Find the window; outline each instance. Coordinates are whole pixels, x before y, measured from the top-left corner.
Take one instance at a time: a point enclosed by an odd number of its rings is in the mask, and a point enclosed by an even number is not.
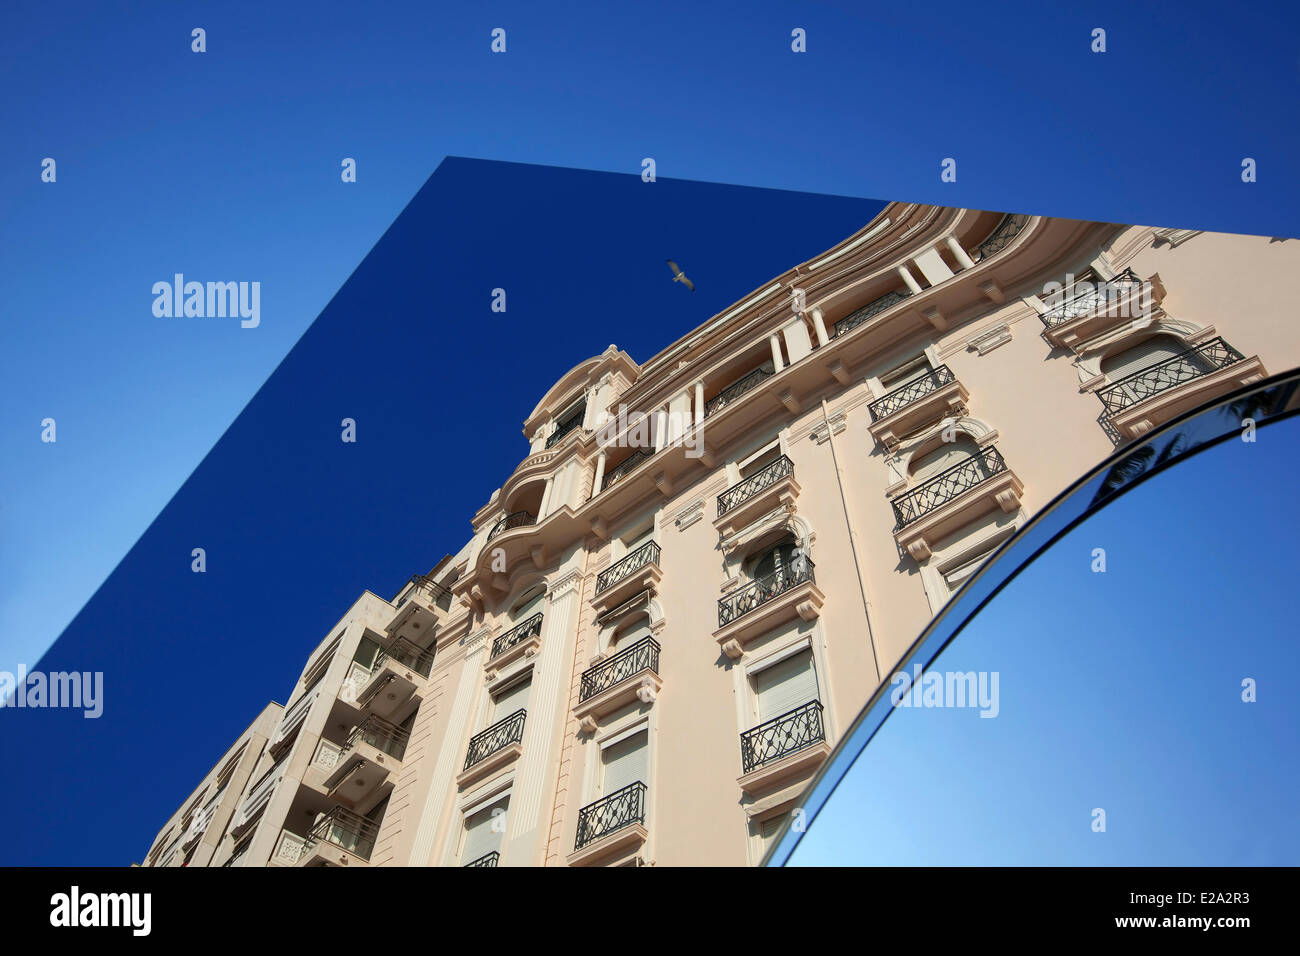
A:
[[[376,656],[380,648],[379,643],[368,637],[363,637],[358,644],[353,660],[368,669],[373,667]]]
[[[466,816],[464,821],[465,829],[460,856],[460,862],[466,864],[476,861],[493,852],[499,852],[506,825],[509,795],[507,795]]]
[[[489,724],[496,723],[521,709],[525,709],[531,685],[531,676],[511,685],[507,688],[492,694],[492,708]]]
[[[630,737],[626,737],[604,747],[601,752],[601,782],[599,796],[603,797],[611,795],[636,782],[645,782],[648,775],[648,732],[643,728]]]
[[[652,635],[649,619],[646,615],[642,615],[633,621],[621,627],[610,637],[608,649],[609,653],[617,653],[627,649],[637,642]]]
[[[758,856],[759,860],[770,848],[781,828],[789,818],[791,814],[787,811],[757,822],[755,827],[759,840]]]
[[[761,471],[782,455],[779,442],[773,443],[746,461],[740,466],[739,471],[741,480],[747,479]]]
[[[778,573],[784,575],[793,570],[795,558],[796,542],[793,536],[787,535],[781,541],[760,554],[753,564],[751,573],[751,577],[756,580]]]
[[[511,619],[516,624],[524,622],[541,610],[546,593],[545,586],[538,586],[526,592],[511,612]]]
[[[889,392],[927,372],[932,371],[932,367],[928,357],[923,354],[904,363],[885,373],[880,376],[881,385],[885,392]]]
[[[780,716],[819,698],[818,689],[811,648],[805,648],[756,672],[752,676],[758,722],[762,723]]]
[[[969,436],[959,433],[954,441],[941,443],[937,448],[911,460],[909,466],[909,471],[913,484],[918,484],[973,456],[978,455],[980,450],[977,444]]]
[[[1168,334],[1157,334],[1121,352],[1103,359],[1101,369],[1112,383],[1144,369],[1181,354],[1189,349],[1185,343]],[[1189,355],[1189,360],[1196,362],[1198,357]],[[1206,371],[1211,367],[1206,362]]]

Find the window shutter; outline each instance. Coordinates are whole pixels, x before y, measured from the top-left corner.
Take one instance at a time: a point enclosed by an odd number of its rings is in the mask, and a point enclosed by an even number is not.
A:
[[[812,660],[812,651],[807,649],[758,672],[754,677],[760,723],[779,716],[818,698],[818,688]]]
[[[763,854],[769,850],[778,833],[789,817],[789,813],[784,813],[758,823],[758,828]]]
[[[1143,341],[1135,346],[1102,361],[1102,368],[1109,380],[1113,382],[1177,355],[1186,350],[1186,346],[1182,342],[1166,335],[1159,335]]]
[[[937,449],[913,461],[910,467],[912,483],[917,484],[979,453],[979,447],[967,437],[961,435],[956,441],[943,443]]]
[[[507,809],[509,801],[508,797],[468,817],[465,822],[466,834],[461,855],[461,863],[468,863],[499,849],[503,833],[492,831],[493,818],[492,813],[494,809]]]
[[[495,697],[491,724],[503,719],[518,710],[525,708],[531,684],[531,680],[523,680],[510,687]]]
[[[602,752],[602,760],[604,764],[604,776],[601,792],[601,796],[607,796],[637,781],[645,783],[648,775],[648,735],[644,731],[605,748]]]

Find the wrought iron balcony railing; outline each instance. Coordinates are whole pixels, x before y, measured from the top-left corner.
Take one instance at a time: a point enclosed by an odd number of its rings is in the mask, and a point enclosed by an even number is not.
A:
[[[372,673],[386,661],[390,659],[418,673],[423,677],[427,677],[432,667],[435,655],[433,649],[423,649],[408,639],[399,637],[392,639],[377,653],[374,667]]]
[[[648,670],[658,673],[660,646],[653,638],[646,637],[605,661],[587,670],[581,675],[579,701],[585,701],[641,671]]]
[[[1066,289],[1059,294],[1068,297],[1052,306],[1048,310],[1040,314],[1040,318],[1049,329],[1079,317],[1092,314],[1140,289],[1143,283],[1131,269],[1126,269],[1121,274],[1110,280],[1094,284],[1089,281],[1087,290],[1081,291]]]
[[[928,394],[955,381],[955,377],[945,364],[924,372],[869,404],[869,410],[874,423],[902,409]]]
[[[601,573],[597,578],[595,592],[600,593],[649,564],[659,565],[661,550],[656,542],[651,541],[641,546]]]
[[[419,591],[425,593],[434,604],[444,610],[450,610],[452,595],[449,590],[426,575],[418,574],[412,576],[398,593],[399,597],[394,599],[394,606],[400,609],[409,599],[412,593]]]
[[[891,500],[896,520],[895,530],[901,529],[952,500],[983,482],[1006,470],[1006,463],[995,447],[989,447],[943,471],[914,488]]]
[[[977,248],[975,262],[981,262],[1004,249],[1018,234],[1028,221],[1028,216],[1019,214],[1006,214],[990,234]]]
[[[645,816],[647,788],[643,782],[637,781],[581,809],[579,813],[575,850],[579,850],[606,835],[636,823],[644,823]]]
[[[707,417],[736,400],[759,385],[767,378],[772,377],[775,373],[773,362],[767,361],[725,388],[717,395],[705,403],[705,416]]]
[[[489,660],[494,658],[520,643],[540,634],[543,618],[543,614],[539,612],[521,623],[500,635],[494,640]]]
[[[911,296],[911,290],[896,290],[886,294],[859,308],[834,324],[834,336],[842,335],[857,327],[876,315]]]
[[[500,855],[499,851],[492,851],[464,865],[465,868],[476,867],[498,867]]]
[[[728,489],[717,497],[717,512],[719,517],[782,479],[793,475],[793,464],[787,456],[782,455],[761,470]]]
[[[741,734],[742,767],[746,773],[825,740],[825,731],[823,719],[823,706],[819,700],[813,700],[773,719],[767,721]]]
[[[399,760],[403,759],[410,734],[396,725],[378,716],[372,714],[352,729],[342,750],[347,751],[354,747],[358,741],[364,741],[379,750]]]
[[[813,562],[806,558],[796,558],[789,567],[783,567],[723,597],[718,603],[718,614],[719,628],[724,626],[797,586],[807,582],[815,582]]]
[[[1112,415],[1158,394],[1243,360],[1244,356],[1220,337],[1216,337],[1174,356],[1135,372],[1099,390],[1098,394],[1108,415]]]
[[[320,842],[326,842],[352,853],[367,861],[373,850],[380,828],[376,822],[342,806],[335,806],[318,819],[308,837],[308,846]]]
[[[582,425],[585,413],[585,404],[564,421],[559,423],[554,431],[545,443],[545,448],[551,448],[557,444],[570,433]]]
[[[605,474],[602,479],[601,489],[605,490],[625,476],[640,464],[653,456],[653,452],[646,449],[638,448],[619,464]]]
[[[463,770],[467,770],[484,759],[512,744],[522,742],[527,710],[520,709],[471,738]]]
[[[535,516],[528,512],[521,510],[509,514],[496,523],[485,540],[490,541],[500,533],[511,529],[535,524],[536,520]]]

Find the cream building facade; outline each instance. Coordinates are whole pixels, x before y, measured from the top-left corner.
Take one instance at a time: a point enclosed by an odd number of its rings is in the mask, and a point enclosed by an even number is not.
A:
[[[205,780],[158,836],[145,865],[385,866],[745,865],[760,861],[818,766],[929,619],[991,552],[1068,484],[1128,440],[1209,399],[1300,363],[1284,282],[1300,265],[1296,242],[894,203],[854,236],[769,282],[641,365],[614,346],[574,367],[546,393],[523,425],[528,454],[472,518],[473,538],[426,574],[413,577],[391,601],[364,592],[309,657],[283,711],[269,706],[217,767],[236,761],[236,774]],[[198,840],[186,835],[213,792],[223,794]]]

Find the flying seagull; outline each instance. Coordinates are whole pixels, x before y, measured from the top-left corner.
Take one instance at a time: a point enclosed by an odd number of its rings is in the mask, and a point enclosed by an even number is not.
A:
[[[673,281],[682,283],[693,292],[694,288],[692,281],[684,274],[676,263],[672,260],[668,258],[667,263],[674,274]]]

